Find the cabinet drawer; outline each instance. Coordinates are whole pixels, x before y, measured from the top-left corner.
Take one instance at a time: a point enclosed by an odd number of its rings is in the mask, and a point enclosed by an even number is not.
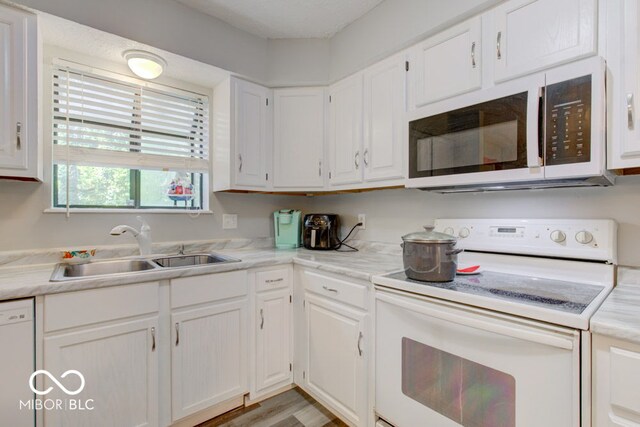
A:
[[[268,290],[289,287],[290,283],[290,270],[287,268],[274,270],[256,272],[256,291],[260,292]]]
[[[240,271],[236,271],[181,278],[176,279],[171,281],[171,308],[175,308],[198,304],[213,301],[237,297],[247,294],[247,272],[244,270]]]
[[[159,308],[158,293],[158,281],[140,284],[120,286],[48,295],[44,299],[44,328],[45,332],[103,322],[157,312]]]
[[[307,271],[304,272],[305,282],[305,289],[318,294],[338,301],[356,306],[366,310],[367,308],[367,287],[363,285],[352,283]]]

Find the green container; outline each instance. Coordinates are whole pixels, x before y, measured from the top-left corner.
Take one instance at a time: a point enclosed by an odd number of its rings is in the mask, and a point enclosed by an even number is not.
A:
[[[280,210],[274,213],[275,244],[278,249],[291,249],[301,247],[301,211],[297,210]]]

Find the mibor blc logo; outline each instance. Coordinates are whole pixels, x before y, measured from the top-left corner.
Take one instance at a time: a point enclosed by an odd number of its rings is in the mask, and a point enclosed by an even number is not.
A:
[[[75,411],[90,411],[94,409],[94,399],[88,399],[83,400],[74,398],[57,399],[42,399],[38,398],[26,401],[19,400],[19,409],[34,410],[52,410]],[[50,386],[44,390],[39,390],[35,383],[38,375],[43,375],[49,378],[50,381],[54,383],[56,387],[69,396],[75,396],[81,393],[85,386],[85,379],[83,374],[76,370],[71,369],[66,371],[59,376],[62,381],[69,376],[75,376],[80,379],[80,384],[76,390],[69,390],[65,385],[47,370],[38,370],[32,373],[29,379],[29,386],[33,393],[39,396],[44,396],[53,391],[54,386]]]

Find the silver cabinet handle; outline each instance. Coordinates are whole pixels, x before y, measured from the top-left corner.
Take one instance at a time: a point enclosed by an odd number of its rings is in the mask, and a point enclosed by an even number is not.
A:
[[[280,277],[282,278],[273,279],[269,279],[265,281],[265,282],[269,284],[272,283],[276,283],[284,281],[284,278]]]
[[[501,41],[502,33],[501,31],[497,33],[496,46],[497,59],[499,60],[502,58],[501,51]]]
[[[325,285],[323,285],[323,289],[329,292],[333,292],[337,294],[338,292],[338,290],[334,288],[330,288]]]
[[[151,351],[154,352],[156,348],[156,342],[155,331],[155,327],[152,327],[151,329],[152,343],[152,347]]]
[[[243,161],[242,156],[241,154],[238,154],[239,164],[238,171],[241,172],[242,172]]]
[[[472,42],[471,49],[471,60],[472,68],[476,68],[476,61],[475,56],[476,42]]]
[[[318,173],[321,178],[322,175],[322,162],[320,159],[318,162]]]
[[[261,318],[260,329],[262,330],[264,327],[264,318],[263,309],[260,309],[260,314]]]
[[[175,324],[176,337],[175,346],[178,346],[180,341],[179,336],[179,324],[177,321]]]
[[[627,107],[627,113],[628,129],[633,131],[634,127],[634,104],[633,95],[632,93],[628,93],[626,97]]]
[[[16,127],[16,146],[18,150],[21,150],[21,132],[22,124],[21,122],[17,122]]]
[[[361,341],[363,337],[363,333],[361,332],[359,332],[359,335],[357,343],[357,347],[359,355],[359,356],[363,356],[362,355]]]
[[[360,150],[356,151],[354,158],[354,162],[356,170],[359,169],[359,155],[360,155],[359,151]]]
[[[368,156],[368,149],[369,148],[365,149],[363,155],[363,159],[365,166],[367,166],[369,165]]]

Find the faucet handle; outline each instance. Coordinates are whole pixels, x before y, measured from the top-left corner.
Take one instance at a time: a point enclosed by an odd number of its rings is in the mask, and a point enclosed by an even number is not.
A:
[[[136,216],[137,220],[141,222],[142,224],[140,231],[142,232],[145,231],[150,231],[151,229],[149,225],[141,216]]]

